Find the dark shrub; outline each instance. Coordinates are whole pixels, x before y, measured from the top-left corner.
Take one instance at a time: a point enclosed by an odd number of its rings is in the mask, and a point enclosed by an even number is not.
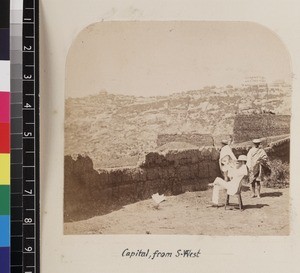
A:
[[[275,159],[275,160],[270,161],[270,165],[271,173],[269,176],[265,177],[264,184],[266,187],[271,188],[284,188],[289,187],[290,179],[290,167],[289,163],[284,163],[280,160],[279,159]]]

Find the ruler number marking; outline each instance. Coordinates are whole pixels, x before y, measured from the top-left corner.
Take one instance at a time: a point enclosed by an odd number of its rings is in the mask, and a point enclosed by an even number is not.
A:
[[[24,137],[31,137],[32,136],[32,132],[24,132]]]
[[[32,50],[32,46],[30,45],[31,46],[26,47],[28,46],[24,46],[24,51],[31,51]]]
[[[29,75],[25,74],[24,73],[23,78],[27,80],[32,79],[32,75],[31,74]]]
[[[30,246],[26,248],[23,249],[27,252],[32,252],[33,248]]]
[[[27,102],[24,106],[24,108],[33,108],[31,107],[33,106],[28,103]]]
[[[28,224],[33,223],[33,222],[32,218],[24,218],[24,223]]]
[[[32,189],[30,190],[24,190],[24,192],[30,195],[34,194],[33,193],[33,190]]]

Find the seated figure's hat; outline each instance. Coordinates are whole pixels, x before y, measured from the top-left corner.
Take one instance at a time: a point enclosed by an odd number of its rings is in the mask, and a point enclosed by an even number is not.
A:
[[[237,160],[240,161],[247,161],[247,156],[245,155],[240,155]]]
[[[221,139],[221,143],[227,145],[228,145],[228,140],[223,139],[222,141]]]

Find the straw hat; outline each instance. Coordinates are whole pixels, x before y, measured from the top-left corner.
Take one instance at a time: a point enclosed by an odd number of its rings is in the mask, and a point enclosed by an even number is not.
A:
[[[228,145],[228,140],[223,139],[222,141],[221,139],[221,143],[225,145]]]
[[[240,155],[237,160],[240,161],[247,161],[247,156],[245,155]]]
[[[261,139],[253,139],[253,141],[251,141],[255,144],[257,144],[261,143]]]

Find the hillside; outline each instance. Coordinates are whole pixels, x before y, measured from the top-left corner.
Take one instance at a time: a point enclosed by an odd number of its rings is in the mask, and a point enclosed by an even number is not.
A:
[[[277,114],[290,114],[290,104],[291,94],[290,89],[280,90],[261,90],[246,88],[235,88],[231,86],[225,87],[207,87],[203,89],[172,94],[168,96],[148,97],[139,97],[111,94],[106,92],[102,92],[96,95],[82,98],[67,98],[65,104],[65,154],[74,154],[83,153],[88,155],[92,158],[96,168],[126,166],[135,165],[143,153],[156,149],[156,142],[158,134],[168,133],[168,134],[193,132],[217,135],[232,134],[235,113],[259,112],[265,110],[271,111]]]

